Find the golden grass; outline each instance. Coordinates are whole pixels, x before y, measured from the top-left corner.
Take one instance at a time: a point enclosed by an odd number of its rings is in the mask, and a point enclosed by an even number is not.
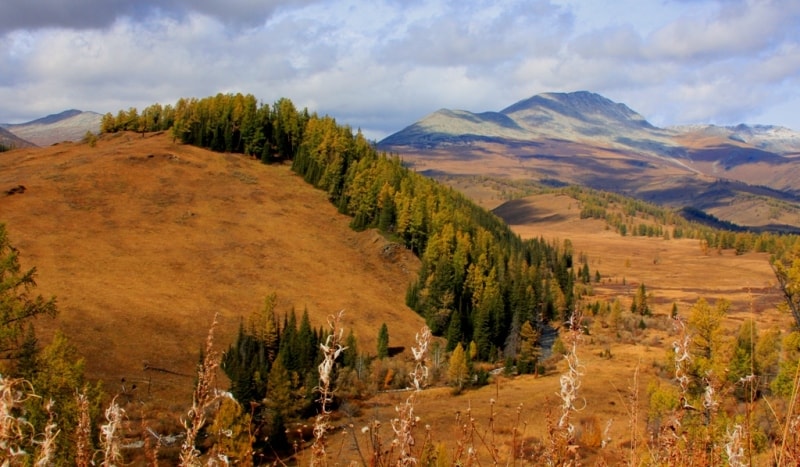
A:
[[[88,377],[105,380],[108,393],[119,391],[121,377],[136,385],[139,396],[162,401],[166,408],[189,403],[198,356],[213,315],[219,313],[218,344],[222,350],[233,340],[241,319],[263,306],[265,296],[277,292],[279,314],[296,307],[298,318],[307,307],[313,326],[323,326],[329,313],[344,308],[343,326],[354,330],[362,350],[374,352],[378,328],[382,322],[390,323],[390,346],[411,343],[423,320],[404,305],[405,287],[416,274],[419,261],[402,248],[387,255],[383,247],[388,243],[374,231],[355,233],[348,228],[350,219],[337,213],[324,194],[310,187],[286,166],[268,166],[238,155],[220,154],[173,142],[167,134],[121,134],[104,137],[94,146],[66,143],[44,148],[11,151],[0,157],[0,187],[25,185],[25,193],[0,198],[0,222],[5,222],[13,244],[21,251],[22,267],[37,267],[38,293],[56,295],[60,312],[57,320],[36,322],[45,343],[53,329],[61,329],[86,357]]]

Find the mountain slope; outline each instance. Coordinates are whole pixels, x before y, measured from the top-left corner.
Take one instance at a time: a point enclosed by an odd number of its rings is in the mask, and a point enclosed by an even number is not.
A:
[[[4,146],[6,149],[21,148],[35,146],[34,144],[21,138],[14,134],[4,128],[0,127],[0,145]]]
[[[94,112],[88,112],[72,109],[21,124],[7,124],[1,125],[14,134],[39,146],[45,146],[66,141],[80,141],[88,131],[99,133],[102,115]]]
[[[323,192],[313,189],[284,165],[266,165],[242,156],[216,153],[172,142],[170,135],[121,134],[102,137],[95,147],[72,143],[10,152],[0,159],[0,189],[25,185],[24,194],[0,197],[0,208],[13,244],[20,250],[23,267],[37,266],[39,293],[57,295],[60,314],[56,321],[40,320],[36,324],[45,337],[50,329],[61,328],[87,358],[89,376],[106,380],[106,390],[113,393],[121,377],[133,382],[151,381],[153,394],[168,400],[188,400],[192,378],[195,362],[214,314],[219,313],[218,348],[223,349],[233,340],[241,320],[262,307],[267,294],[278,294],[278,312],[281,316],[294,307],[299,315],[307,308],[314,327],[326,326],[326,316],[344,309],[344,326],[355,331],[361,351],[374,353],[377,330],[383,322],[390,323],[390,345],[406,345],[421,328],[423,320],[404,305],[406,287],[416,275],[419,263],[408,251],[388,242],[374,231],[354,232],[348,227],[351,219],[339,214]],[[169,370],[180,375],[149,371],[144,367]]]
[[[545,93],[520,101],[500,111],[477,114],[443,109],[379,142],[380,149],[398,154],[418,171],[434,176],[483,176],[549,184],[576,184],[638,197],[649,201],[676,207],[691,206],[704,209],[721,218],[746,226],[783,229],[783,225],[800,226],[800,192],[795,182],[800,176],[800,133],[777,127],[740,125],[735,127],[696,126],[661,128],[653,126],[642,116],[626,106],[594,93],[582,91],[573,93]],[[717,190],[717,182],[728,182],[726,190]],[[490,209],[498,204],[495,199],[484,203]],[[734,208],[746,202],[748,210]]]

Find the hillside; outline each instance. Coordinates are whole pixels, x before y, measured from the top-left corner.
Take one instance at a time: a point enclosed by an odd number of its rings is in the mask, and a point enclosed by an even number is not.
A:
[[[62,329],[86,357],[89,376],[106,380],[106,390],[113,393],[120,378],[151,385],[152,396],[170,403],[187,403],[198,353],[214,314],[220,313],[217,343],[222,351],[232,340],[241,320],[262,306],[266,295],[277,292],[279,315],[294,307],[299,314],[307,307],[313,326],[325,326],[327,315],[345,309],[345,326],[354,329],[363,350],[374,352],[377,330],[382,322],[391,323],[390,345],[406,345],[423,324],[420,317],[403,305],[407,285],[416,275],[419,261],[402,248],[391,245],[373,230],[355,233],[349,227],[350,218],[338,214],[323,192],[312,188],[285,165],[268,165],[240,155],[219,154],[174,142],[168,134],[120,134],[102,137],[95,147],[73,143],[11,151],[0,157],[0,187],[26,186],[24,194],[0,197],[0,211],[14,245],[20,250],[23,267],[37,266],[39,292],[57,296],[60,314],[56,320],[40,320],[36,324],[46,338],[55,329]],[[147,365],[179,374],[144,369]]]
[[[436,177],[486,176],[505,180],[550,184],[573,184],[611,191],[676,208],[691,206],[737,224],[757,229],[783,230],[800,228],[800,193],[793,182],[800,176],[800,133],[779,127],[739,125],[735,127],[697,126],[658,128],[630,108],[593,93],[583,91],[572,93],[545,93],[520,101],[498,112],[473,113],[468,111],[441,109],[381,141],[379,148],[398,154],[417,171]],[[719,183],[725,183],[725,190],[719,190]]]
[[[0,124],[0,126],[17,136],[39,146],[44,146],[67,141],[80,141],[88,131],[99,133],[102,115],[94,112],[88,112],[72,109],[20,124]]]
[[[4,128],[0,127],[0,145],[7,149],[16,148],[23,148],[27,147],[36,146],[34,144],[19,137]]]

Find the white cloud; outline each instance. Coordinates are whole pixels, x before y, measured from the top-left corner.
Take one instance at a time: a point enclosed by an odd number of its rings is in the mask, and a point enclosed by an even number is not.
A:
[[[61,9],[32,11],[56,0],[12,0],[0,6],[0,122],[22,121],[73,107],[103,112],[158,102],[173,103],[179,96],[206,96],[221,92],[248,92],[268,103],[285,96],[313,110],[334,115],[340,122],[363,128],[371,137],[383,137],[442,107],[482,111],[499,109],[539,92],[589,90],[625,103],[659,125],[703,120],[736,123],[732,119],[752,120],[759,115],[781,115],[782,124],[800,129],[800,116],[786,111],[770,113],[769,109],[796,97],[800,72],[800,3],[784,0],[714,0],[647,2],[626,0],[610,3],[585,0],[491,1],[487,0],[427,1],[242,0],[231,2],[176,0],[75,0],[69,13]]]

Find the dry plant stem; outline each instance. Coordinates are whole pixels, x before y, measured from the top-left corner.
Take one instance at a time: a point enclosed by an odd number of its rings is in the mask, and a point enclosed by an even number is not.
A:
[[[392,420],[391,422],[395,437],[393,443],[399,451],[399,457],[397,465],[402,466],[414,465],[418,462],[411,452],[415,442],[413,431],[420,418],[414,415],[414,407],[415,395],[425,384],[428,374],[428,368],[426,364],[428,349],[431,339],[431,331],[426,325],[415,337],[416,345],[411,348],[415,363],[414,370],[409,374],[415,390],[402,405],[395,407],[399,417]]]
[[[103,459],[102,466],[107,467],[114,466],[121,462],[123,458],[120,443],[120,430],[125,411],[118,405],[115,397],[105,411],[106,423],[100,426],[100,440],[103,453]]]
[[[582,315],[579,306],[568,321],[569,325],[569,331],[566,336],[568,351],[564,357],[567,364],[567,371],[560,378],[560,390],[557,394],[561,401],[561,414],[556,425],[551,429],[550,446],[545,461],[551,465],[576,465],[578,461],[577,445],[574,445],[575,429],[571,422],[572,413],[582,410],[576,403],[579,399],[578,393],[582,382],[583,366],[579,359],[577,351],[581,338]]]
[[[328,323],[332,333],[327,336],[325,343],[319,344],[323,354],[323,362],[318,366],[319,378],[319,384],[317,388],[319,394],[320,411],[316,418],[313,430],[314,438],[311,453],[311,466],[322,466],[327,465],[327,456],[325,434],[329,427],[330,410],[329,405],[333,402],[332,372],[335,361],[346,348],[342,346],[343,330],[339,324],[345,310],[341,310],[338,314],[329,316]]]
[[[674,319],[674,325],[678,335],[677,340],[673,342],[673,350],[675,355],[674,368],[674,374],[680,390],[680,400],[677,409],[672,413],[671,420],[663,425],[655,444],[657,451],[651,451],[651,456],[655,462],[665,462],[674,465],[679,465],[689,454],[681,450],[680,442],[683,438],[683,431],[682,422],[687,409],[692,407],[687,403],[690,379],[689,374],[689,366],[691,362],[690,345],[692,336],[687,332],[686,324],[678,315]]]
[[[639,461],[637,453],[638,443],[637,434],[638,436],[638,413],[639,391],[639,384],[638,380],[639,374],[639,363],[637,363],[634,373],[633,384],[630,390],[630,413],[631,443],[629,465],[634,466],[639,465]]]
[[[55,440],[60,431],[55,422],[56,415],[53,410],[54,402],[51,398],[45,405],[45,409],[48,415],[48,420],[42,433],[32,442],[40,446],[34,464],[37,467],[49,467],[52,463],[54,459],[55,449]]]
[[[745,460],[744,448],[742,444],[742,426],[738,424],[734,425],[732,431],[730,428],[726,429],[726,436],[727,440],[725,444],[725,450],[729,467],[743,467],[750,465]]]
[[[79,467],[88,467],[92,462],[91,429],[91,423],[90,419],[88,398],[84,392],[75,394],[79,413],[78,420],[78,425],[76,435],[76,453],[75,464]]]
[[[2,465],[10,465],[15,458],[20,459],[27,455],[25,448],[28,442],[25,432],[32,427],[25,419],[16,415],[15,411],[19,408],[31,397],[36,397],[30,383],[23,379],[5,378],[0,373],[0,457],[6,460]]]
[[[787,442],[792,425],[796,425],[795,419],[797,418],[794,414],[798,397],[800,397],[800,360],[797,366],[793,384],[793,391],[791,397],[791,401],[789,406],[784,424],[784,429],[778,457],[778,461],[777,465],[787,465],[785,463],[784,457],[787,453]],[[797,450],[797,446],[793,446],[792,452]],[[791,459],[796,461],[798,459]]]
[[[214,389],[216,378],[216,370],[219,366],[220,358],[213,348],[213,334],[218,322],[218,315],[215,314],[206,342],[203,361],[198,367],[198,381],[193,396],[193,403],[188,413],[188,418],[183,421],[186,434],[180,453],[180,467],[200,466],[200,453],[195,446],[196,439],[200,431],[206,422],[206,410],[220,397],[218,392]]]
[[[147,432],[144,436],[144,448],[146,463],[148,467],[158,467],[159,463],[158,458],[158,451],[161,445],[161,437],[154,434],[148,425],[143,421],[142,425],[143,427],[143,432]],[[155,444],[153,444],[153,437],[155,440]]]

